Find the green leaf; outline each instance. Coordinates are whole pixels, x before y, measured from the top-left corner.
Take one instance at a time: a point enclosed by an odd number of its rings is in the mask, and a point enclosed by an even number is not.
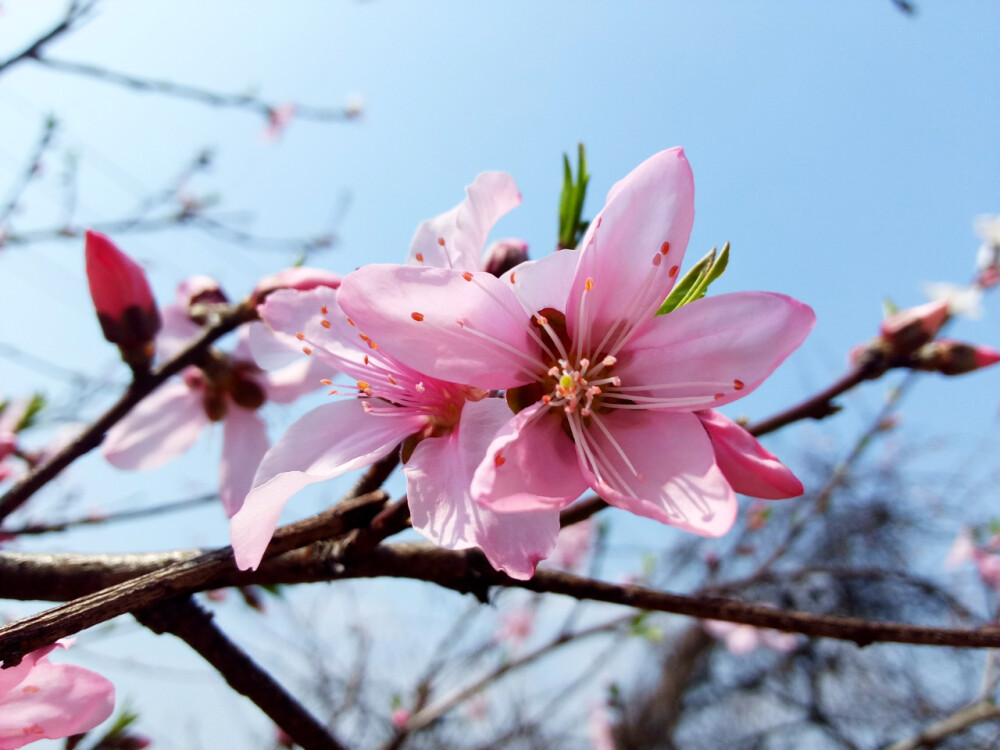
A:
[[[729,257],[730,244],[726,242],[720,253],[715,247],[693,267],[688,272],[674,288],[659,309],[657,315],[667,314],[680,307],[705,296],[711,283],[718,279],[727,268]]]
[[[582,212],[590,176],[587,171],[584,145],[578,144],[577,169],[575,177],[568,155],[563,155],[563,182],[559,210],[559,248],[576,248],[589,223],[582,220]]]

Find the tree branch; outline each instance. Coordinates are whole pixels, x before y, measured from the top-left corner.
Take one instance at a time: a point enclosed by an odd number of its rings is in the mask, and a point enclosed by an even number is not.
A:
[[[206,612],[189,597],[181,597],[135,613],[136,620],[157,634],[169,633],[179,638],[189,645],[216,669],[233,689],[252,700],[269,718],[305,750],[346,750],[345,746],[338,741],[266,671],[257,664],[216,626],[210,613]]]

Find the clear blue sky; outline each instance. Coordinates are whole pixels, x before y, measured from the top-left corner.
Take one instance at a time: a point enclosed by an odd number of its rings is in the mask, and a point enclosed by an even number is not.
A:
[[[57,151],[45,160],[46,178],[28,193],[16,227],[49,226],[60,214],[60,154],[75,151],[80,167],[79,221],[112,219],[167,182],[200,147],[216,148],[217,166],[194,187],[220,195],[223,209],[249,212],[259,233],[280,236],[308,233],[322,226],[345,189],[353,196],[336,249],[313,260],[343,273],[369,261],[403,261],[416,223],[454,206],[478,171],[499,168],[515,175],[525,204],[502,222],[496,236],[524,236],[538,255],[553,247],[561,154],[585,142],[593,175],[588,215],[598,211],[608,187],[646,157],[663,148],[685,145],[696,176],[697,214],[690,255],[730,240],[734,257],[717,290],[766,289],[794,295],[815,307],[819,322],[807,344],[766,386],[729,413],[761,417],[825,384],[843,368],[849,347],[874,335],[885,295],[904,306],[921,302],[922,281],[967,281],[978,242],[971,230],[974,215],[1000,211],[1000,4],[986,0],[918,0],[919,15],[907,18],[888,0],[799,3],[752,1],[572,2],[438,3],[228,0],[207,4],[189,0],[105,1],[89,26],[51,47],[51,56],[230,91],[254,88],[273,101],[337,106],[355,91],[365,98],[365,116],[356,123],[330,126],[295,120],[278,143],[263,142],[259,117],[128,91],[26,64],[0,78],[0,199],[4,196],[48,111],[62,119]],[[0,340],[54,361],[123,378],[91,317],[79,243],[0,249]],[[215,274],[236,297],[262,275],[293,261],[292,255],[238,250],[189,231],[124,237],[119,244],[147,264],[163,301],[183,275]],[[906,415],[914,436],[944,433],[966,449],[984,436],[996,446],[999,372],[986,372],[956,382],[924,382]],[[73,471],[90,504],[120,508],[131,491],[160,500],[213,485],[218,436],[202,452],[153,475],[118,475],[91,457]],[[0,60],[52,23],[64,5],[53,0],[7,0],[0,16]],[[168,524],[162,541],[137,536],[140,547],[222,543],[227,533],[220,514],[205,511],[193,531]],[[58,400],[62,384],[0,359],[0,394],[41,387]],[[1000,348],[996,300],[980,323],[959,322],[952,333]],[[845,445],[858,421],[847,415],[828,427]],[[96,535],[80,535],[80,548],[99,549],[125,541]],[[800,432],[774,441],[794,465]],[[870,412],[882,398],[879,386],[857,399]],[[802,431],[817,442],[827,425]],[[93,491],[95,482],[110,489],[105,499]]]

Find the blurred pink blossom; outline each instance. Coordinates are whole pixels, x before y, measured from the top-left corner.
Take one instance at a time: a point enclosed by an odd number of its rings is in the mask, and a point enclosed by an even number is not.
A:
[[[250,488],[254,473],[269,445],[266,426],[257,411],[265,402],[288,403],[320,385],[315,363],[306,358],[274,372],[264,372],[254,364],[249,345],[252,329],[263,325],[256,323],[240,328],[236,349],[229,355],[213,350],[203,367],[187,367],[179,378],[164,383],[107,432],[101,451],[111,464],[120,469],[145,470],[156,468],[184,454],[195,442],[205,427],[214,422],[223,422],[222,460],[220,464],[220,498],[229,517],[237,512]],[[157,342],[162,357],[170,357],[185,346],[202,329],[189,318],[186,306],[176,305],[163,309],[164,328]],[[194,299],[217,288],[206,276],[182,283],[179,293],[182,299]]]
[[[105,678],[91,671],[72,665],[52,663],[46,658],[55,647],[68,648],[72,641],[61,641],[55,644],[30,653],[16,666],[0,670],[0,750],[12,750],[42,739],[58,739],[88,731],[110,717],[114,704],[114,686]]]
[[[604,704],[599,704],[591,707],[588,713],[588,734],[592,750],[615,750],[616,746],[613,735],[613,731],[608,710]]]
[[[263,139],[273,141],[280,139],[296,115],[297,107],[295,103],[289,102],[269,109],[267,115],[268,121],[263,133]]]
[[[728,650],[735,655],[745,655],[760,648],[765,648],[785,653],[794,650],[801,641],[801,635],[783,632],[770,629],[758,628],[745,624],[713,620],[704,620],[701,625],[713,637],[724,642]]]
[[[494,642],[498,644],[506,644],[513,650],[519,649],[530,636],[533,630],[535,619],[535,610],[525,607],[519,607],[502,614],[500,625],[494,635]]]
[[[596,527],[592,519],[588,518],[578,523],[562,528],[559,534],[555,549],[549,559],[550,563],[558,568],[569,571],[576,571],[580,569],[591,548]]]
[[[398,729],[404,728],[410,719],[410,711],[404,707],[394,708],[391,714],[391,722],[393,726]]]

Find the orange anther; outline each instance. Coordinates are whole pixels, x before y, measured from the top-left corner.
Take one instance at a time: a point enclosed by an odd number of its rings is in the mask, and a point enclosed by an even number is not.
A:
[[[295,335],[297,339],[301,341],[305,339],[305,334],[301,332],[297,332]]]
[[[323,327],[329,329],[331,326],[331,322],[325,319],[321,321],[322,328]]]
[[[439,237],[437,241],[440,247],[441,246],[445,246],[445,240],[443,237]]]
[[[670,268],[669,274],[670,278],[675,278],[677,275],[679,271],[679,266],[676,265]]]
[[[594,281],[592,277],[587,277],[585,284],[585,291],[589,292],[593,289]]]
[[[418,322],[423,321],[425,316],[421,313],[417,312],[413,312],[412,314],[411,312],[411,318],[416,321]]]
[[[734,379],[733,383],[735,390],[742,390],[745,386],[744,382],[738,379]]]
[[[662,243],[660,250],[660,254],[665,255],[669,253],[670,247],[670,242],[666,241]]]
[[[473,278],[473,274],[467,271],[462,274],[462,275],[465,280],[471,282]]]
[[[424,258],[423,254],[418,252],[415,256],[416,260],[421,263],[424,262]]]

